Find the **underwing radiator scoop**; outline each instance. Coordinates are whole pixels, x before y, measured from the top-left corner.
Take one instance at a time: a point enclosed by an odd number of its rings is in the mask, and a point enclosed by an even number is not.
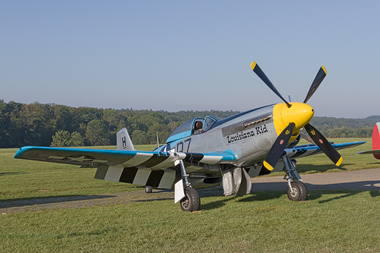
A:
[[[235,195],[242,196],[250,193],[251,189],[251,182],[250,177],[245,169],[239,168],[241,167],[236,167],[236,168],[228,170],[223,171],[223,186],[224,194],[227,198],[227,196]]]

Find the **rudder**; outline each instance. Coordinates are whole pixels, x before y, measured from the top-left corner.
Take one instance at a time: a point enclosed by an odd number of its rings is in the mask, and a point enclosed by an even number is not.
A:
[[[376,123],[373,130],[372,141],[372,146],[373,150],[380,150],[380,122]],[[380,159],[380,154],[373,154],[376,159]]]
[[[117,150],[125,150],[134,151],[135,149],[130,137],[126,129],[127,128],[122,128],[117,134]]]

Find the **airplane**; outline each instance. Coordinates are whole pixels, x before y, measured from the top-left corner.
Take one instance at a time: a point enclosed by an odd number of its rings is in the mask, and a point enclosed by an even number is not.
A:
[[[377,122],[374,126],[372,137],[372,146],[373,150],[363,151],[357,153],[359,154],[373,154],[373,155],[376,159],[380,159],[380,122]]]
[[[196,211],[200,209],[200,197],[197,189],[223,185],[224,196],[242,196],[251,193],[251,178],[273,172],[285,170],[288,186],[287,193],[289,200],[300,201],[307,199],[307,189],[295,167],[295,158],[323,152],[338,166],[342,163],[342,156],[335,150],[362,144],[365,142],[357,142],[338,144],[332,144],[316,129],[309,122],[314,114],[314,109],[307,102],[315,92],[326,75],[326,69],[322,66],[318,72],[303,102],[289,102],[284,99],[261,69],[256,62],[252,62],[251,69],[283,102],[264,106],[246,111],[223,119],[210,115],[203,118],[194,118],[183,123],[172,133],[164,144],[151,151],[139,151],[135,149],[129,134],[125,128],[117,133],[117,150],[47,147],[30,146],[22,147],[15,153],[15,158],[77,165],[96,168],[95,178],[145,186],[145,192],[150,193],[153,187],[161,189],[174,189],[174,203],[179,202],[183,211]],[[297,146],[300,139],[300,132],[302,128],[306,130],[314,144]]]

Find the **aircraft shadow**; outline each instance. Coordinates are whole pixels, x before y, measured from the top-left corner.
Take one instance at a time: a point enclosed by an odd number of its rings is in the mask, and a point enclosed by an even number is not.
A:
[[[27,174],[29,173],[23,172],[2,172],[1,171],[0,176],[4,176],[15,175]]]
[[[373,180],[369,181],[369,180],[353,182],[336,183],[328,184],[315,184],[309,183],[304,180],[304,182],[308,190],[308,191],[317,190],[348,190],[371,191],[380,191],[380,180]],[[256,182],[252,184],[252,192],[263,191],[287,191],[288,184],[285,180],[282,182]]]
[[[9,200],[4,200],[0,201],[0,209],[15,208],[26,208],[31,206],[35,206],[47,204],[55,204],[85,201],[93,201],[105,199],[120,199],[114,201],[115,203],[142,202],[169,200],[173,199],[173,190],[154,189],[152,193],[148,194],[142,191],[134,192],[118,193],[111,195],[70,195],[41,197],[25,198]],[[369,191],[371,197],[380,197],[380,180],[366,180],[367,181],[337,183],[331,184],[313,184],[305,182],[308,192],[308,200],[318,200],[324,195],[331,193],[335,196],[329,199],[320,200],[319,203],[324,203],[347,197],[349,197],[364,191]],[[238,198],[238,202],[264,201],[270,199],[277,199],[286,194],[288,183],[284,180],[280,182],[256,182],[252,184],[252,189],[251,194],[240,197],[233,196],[229,197],[224,197],[220,200],[207,203],[201,205],[201,210],[208,210],[222,207],[232,200]],[[219,187],[198,190],[201,199],[209,197],[223,196],[223,189],[220,185]]]
[[[45,209],[49,209],[49,205],[51,207],[55,206],[58,208],[73,207],[71,208],[89,206],[94,205],[115,204],[119,203],[140,202],[144,202],[166,200],[173,199],[173,191],[169,190],[159,190],[155,189],[151,194],[147,194],[143,191],[128,192],[124,192],[107,195],[68,195],[58,196],[36,197],[7,200],[0,201],[0,211],[2,210],[22,208]]]
[[[276,191],[270,191],[266,192],[252,192],[248,195],[243,196],[239,197],[237,196],[232,196],[224,198],[222,200],[211,202],[206,204],[202,204],[201,207],[202,210],[209,210],[223,207],[225,205],[230,201],[234,200],[236,198],[241,198],[237,201],[240,202],[248,202],[261,201],[265,201],[269,199],[276,199],[280,197],[284,194],[284,192]]]
[[[317,200],[320,204],[326,203],[335,200],[355,195],[365,191],[369,192],[371,197],[380,197],[380,180],[374,180],[368,181],[331,184],[315,184],[305,183],[308,190],[308,196],[307,200]],[[277,199],[287,193],[287,188],[288,184],[285,180],[282,182],[278,182],[252,183],[252,190],[250,194],[242,197],[237,201],[241,202],[262,201],[270,199]],[[229,201],[236,197],[228,197],[221,200],[205,204],[202,204],[202,209],[206,210],[218,208],[224,206]],[[340,194],[339,196],[335,196],[329,199],[327,199],[318,201],[325,194]],[[222,188],[220,192],[215,192],[214,196],[219,196],[224,194]],[[211,196],[210,193],[204,197]]]
[[[140,195],[147,198],[143,199],[136,199],[130,201],[132,202],[146,202],[157,201],[168,200],[172,200],[174,195],[174,191],[173,190],[165,189],[152,189],[154,190],[150,193],[140,193],[143,195]]]
[[[64,202],[79,201],[95,199],[102,199],[114,197],[116,196],[108,195],[62,195],[64,196],[45,197],[41,197],[25,198],[9,200],[4,200],[0,201],[0,209],[4,208],[17,207],[23,207],[35,205],[49,204],[64,203]]]

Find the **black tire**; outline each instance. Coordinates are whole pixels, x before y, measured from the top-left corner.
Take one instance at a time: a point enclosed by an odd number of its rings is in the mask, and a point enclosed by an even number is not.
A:
[[[189,212],[198,211],[200,208],[200,197],[198,193],[195,189],[191,187],[187,187],[185,190],[185,196],[180,202],[181,207],[183,211],[191,211]]]
[[[145,192],[148,193],[152,193],[152,186],[145,186]]]
[[[293,189],[293,193],[291,193],[291,190],[288,185],[288,188],[287,193],[289,200],[296,201],[302,201],[306,200],[307,196],[307,189],[304,183],[298,180],[295,180],[291,182],[291,185]]]

